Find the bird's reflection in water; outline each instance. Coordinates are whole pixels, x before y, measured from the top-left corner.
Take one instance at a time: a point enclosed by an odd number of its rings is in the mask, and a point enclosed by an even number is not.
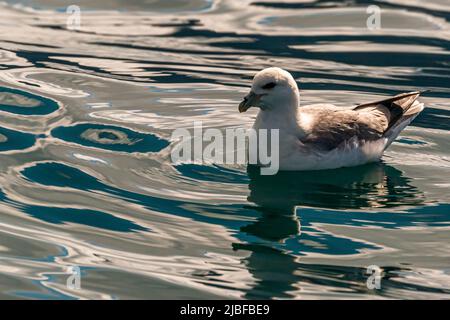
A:
[[[410,179],[403,176],[401,171],[381,163],[374,163],[363,166],[330,170],[298,172],[290,172],[284,171],[272,176],[260,175],[258,167],[248,166],[248,174],[250,178],[249,188],[251,192],[248,200],[263,208],[280,212],[294,209],[295,206],[306,206],[333,209],[355,209],[386,208],[407,205],[415,205],[420,204],[422,200],[416,187],[410,185]]]
[[[301,207],[317,207],[336,210],[357,210],[415,206],[423,202],[423,196],[399,170],[381,163],[376,163],[358,167],[312,172],[281,172],[273,176],[261,176],[259,167],[249,166],[248,169],[250,194],[248,198],[249,202],[256,204],[256,208],[261,214],[257,221],[243,227],[239,230],[249,239],[246,243],[234,244],[234,249],[250,251],[250,255],[243,261],[256,280],[255,286],[247,292],[246,298],[256,298],[289,297],[289,291],[298,289],[299,283],[312,283],[326,285],[334,288],[345,287],[354,291],[366,291],[364,269],[334,266],[304,264],[299,262],[301,254],[294,254],[290,247],[282,245],[290,238],[301,240]],[[324,240],[329,242],[336,241],[331,238]],[[334,251],[330,250],[325,252],[332,255]],[[320,222],[319,216],[316,222]],[[349,242],[353,240],[344,239]]]

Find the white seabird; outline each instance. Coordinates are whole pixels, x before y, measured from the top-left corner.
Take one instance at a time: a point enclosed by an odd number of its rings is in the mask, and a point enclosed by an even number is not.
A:
[[[284,170],[318,170],[361,165],[366,163],[378,161],[385,150],[405,127],[424,109],[424,105],[416,100],[422,92],[419,91],[401,94],[387,99],[364,104],[351,108],[337,107],[331,104],[319,104],[300,106],[299,90],[296,82],[290,73],[280,68],[273,67],[262,70],[255,75],[250,92],[239,105],[239,111],[244,112],[252,106],[260,109],[253,126],[254,130],[265,129],[279,129],[279,169]]]

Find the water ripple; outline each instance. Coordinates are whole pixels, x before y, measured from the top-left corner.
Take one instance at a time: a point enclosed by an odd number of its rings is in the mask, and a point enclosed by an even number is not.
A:
[[[127,128],[86,123],[68,127],[60,127],[52,130],[52,135],[63,140],[76,143],[87,146],[101,148],[115,151],[126,152],[157,152],[168,146],[168,141],[159,138],[152,134],[146,134],[133,131]]]
[[[59,108],[57,102],[47,98],[37,95],[35,95],[25,91],[3,87],[0,87],[0,111],[3,111],[16,114],[29,116],[34,115],[44,115],[49,114],[55,111]]]

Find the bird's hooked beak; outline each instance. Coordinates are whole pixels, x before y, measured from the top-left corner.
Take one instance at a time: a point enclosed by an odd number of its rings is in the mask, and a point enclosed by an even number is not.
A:
[[[258,106],[259,101],[262,96],[262,94],[256,94],[252,91],[250,91],[250,93],[246,96],[244,97],[243,101],[239,104],[239,108],[238,108],[240,113],[247,111],[250,107],[255,106],[253,107],[258,107],[259,105]]]

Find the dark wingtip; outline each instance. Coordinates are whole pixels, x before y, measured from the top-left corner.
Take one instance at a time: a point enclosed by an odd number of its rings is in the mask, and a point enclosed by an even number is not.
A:
[[[393,97],[377,101],[375,101],[358,105],[353,109],[356,110],[372,105],[377,104],[391,103],[397,100],[398,100],[411,96],[416,95],[418,96],[422,94],[431,91],[428,89],[424,89],[426,90],[421,90],[404,93],[397,95]]]
[[[415,95],[423,95],[421,94],[429,92],[432,90],[426,89],[422,90],[419,90],[411,92],[398,95],[399,96],[408,97],[406,96]]]
[[[415,95],[421,95],[421,94],[426,92],[430,90],[417,90],[419,91],[415,91],[399,94],[397,95],[392,98],[394,100],[398,100],[398,99],[407,97]],[[387,100],[389,100],[388,98]]]

